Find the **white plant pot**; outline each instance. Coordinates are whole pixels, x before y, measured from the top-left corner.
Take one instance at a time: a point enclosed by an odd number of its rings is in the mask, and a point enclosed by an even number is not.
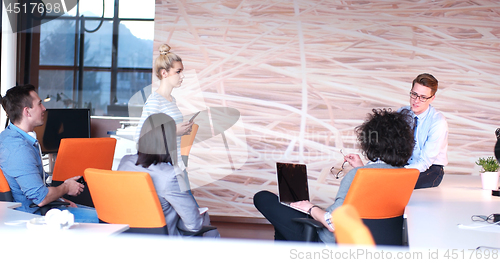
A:
[[[485,173],[481,173],[482,187],[483,189],[490,190],[498,190],[499,172],[483,172]]]

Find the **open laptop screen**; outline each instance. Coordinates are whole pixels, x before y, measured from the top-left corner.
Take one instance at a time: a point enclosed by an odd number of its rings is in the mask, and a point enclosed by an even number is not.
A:
[[[309,200],[308,184],[307,179],[307,170],[306,165],[302,164],[282,163],[276,163],[277,167],[277,172],[278,190],[280,202],[290,204],[288,203],[305,200]]]

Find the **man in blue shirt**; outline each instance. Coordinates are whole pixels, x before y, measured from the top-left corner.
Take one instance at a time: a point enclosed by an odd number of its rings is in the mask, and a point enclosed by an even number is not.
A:
[[[74,177],[67,180],[59,186],[55,187],[47,186],[41,157],[41,153],[34,129],[36,127],[44,124],[43,118],[45,109],[33,85],[28,84],[21,86],[16,86],[8,90],[2,100],[2,105],[8,116],[11,122],[7,128],[0,134],[0,168],[3,172],[9,184],[14,200],[22,204],[19,210],[31,213],[39,213],[39,208],[53,201],[57,200],[66,194],[75,196],[79,194],[83,191],[84,186],[76,181],[80,178],[80,176]],[[61,207],[61,209],[66,209],[75,215],[75,222],[98,222],[95,209],[83,208],[78,208],[74,203],[64,200],[70,203],[70,207]],[[30,208],[29,206],[34,203],[39,207]]]
[[[435,187],[439,185],[443,177],[444,173],[443,167],[448,164],[447,154],[448,140],[448,125],[443,114],[439,112],[429,104],[435,99],[438,86],[438,80],[429,74],[425,73],[417,76],[413,81],[410,93],[410,106],[403,107],[402,109],[410,109],[413,115],[414,123],[414,136],[416,142],[413,153],[406,168],[417,168],[420,172],[420,176],[414,189],[422,188]]]

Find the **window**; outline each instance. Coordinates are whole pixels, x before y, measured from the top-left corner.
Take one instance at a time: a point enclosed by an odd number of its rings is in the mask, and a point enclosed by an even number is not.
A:
[[[151,84],[154,29],[154,0],[141,1],[125,0],[86,0],[79,2],[77,6],[61,17],[56,18],[46,17],[47,21],[40,26],[39,49],[39,60],[38,67],[34,71],[38,72],[38,78],[39,94],[41,98],[51,97],[50,102],[45,102],[46,108],[91,108],[92,115],[99,115],[128,116],[128,110],[127,103],[131,96],[139,90]],[[80,35],[80,26],[83,21],[86,31]],[[83,52],[83,66],[80,62],[80,57]],[[103,19],[103,1],[105,5]],[[79,47],[83,39],[83,48]]]

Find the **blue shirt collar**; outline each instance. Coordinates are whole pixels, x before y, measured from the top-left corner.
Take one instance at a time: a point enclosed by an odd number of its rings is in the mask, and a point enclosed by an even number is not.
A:
[[[377,160],[373,162],[374,161],[368,161],[366,165],[379,164],[387,164],[383,161],[379,159],[381,158],[378,158]]]
[[[412,112],[414,116],[412,117],[418,117],[419,120],[421,120],[425,118],[428,114],[432,106],[430,104],[429,106],[425,111],[418,115],[416,115],[416,114]]]
[[[7,129],[11,129],[18,132],[21,135],[32,145],[33,145],[38,142],[37,139],[34,138],[24,131],[15,125],[11,123],[10,123]]]

